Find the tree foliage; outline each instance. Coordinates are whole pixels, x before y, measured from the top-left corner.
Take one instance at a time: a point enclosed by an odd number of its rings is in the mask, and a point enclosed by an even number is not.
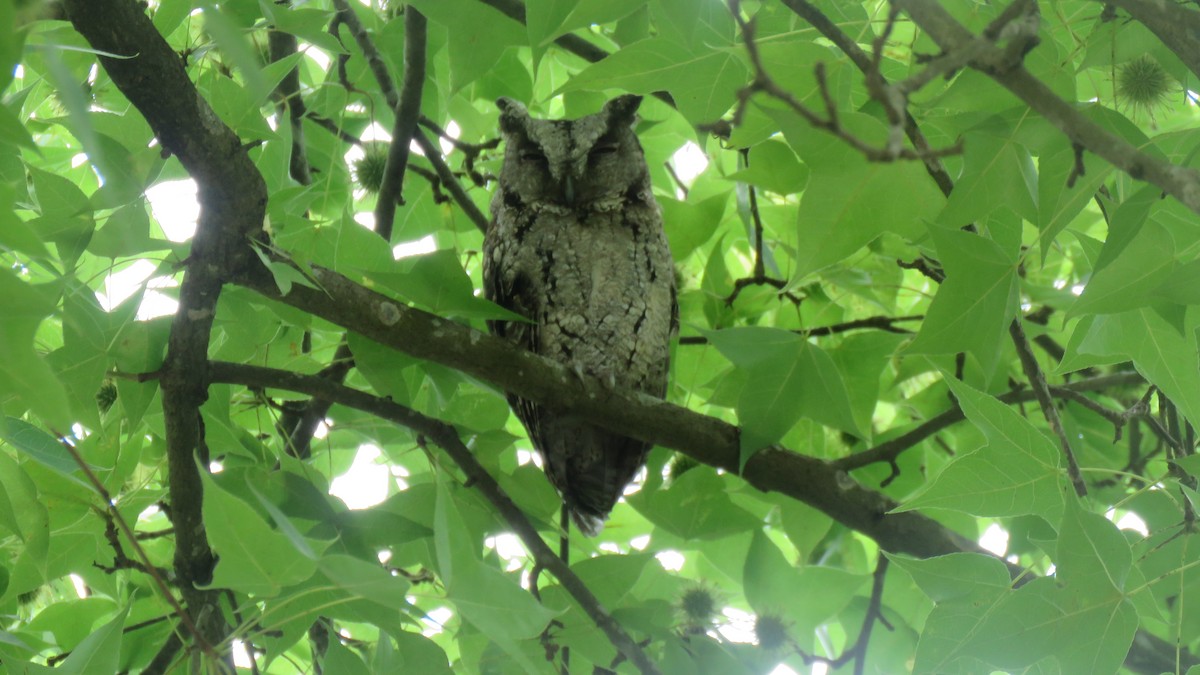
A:
[[[1195,673],[1200,646],[1196,431],[1200,418],[1200,181],[1195,93],[1200,13],[1193,6],[1144,0],[979,1],[453,0],[374,1],[0,0],[0,613],[0,659],[10,672],[331,672],[768,672],[783,663],[793,671],[959,673]],[[678,271],[681,325],[666,402],[614,389],[488,337],[482,323],[505,314],[477,295],[487,204],[498,165],[495,98],[509,95],[546,117],[579,117],[624,91],[646,95],[639,126]],[[571,536],[568,565],[557,555],[559,506],[502,394],[507,391],[659,445],[598,539]],[[330,484],[369,455],[390,470],[384,500],[352,510]],[[194,235],[171,225],[188,200],[156,197],[191,179],[200,209]],[[393,256],[392,247],[417,242],[425,253]]]

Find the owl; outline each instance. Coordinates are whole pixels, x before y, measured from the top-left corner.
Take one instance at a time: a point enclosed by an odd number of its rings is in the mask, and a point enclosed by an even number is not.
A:
[[[575,372],[600,379],[616,389],[638,391],[662,398],[666,392],[670,344],[678,323],[674,270],[659,207],[655,202],[644,154],[633,129],[641,96],[625,95],[609,101],[600,112],[575,120],[534,120],[523,105],[508,98],[499,98],[500,130],[506,145],[497,188],[491,203],[492,218],[484,243],[483,276],[485,297],[531,321],[489,321],[490,331],[522,348],[564,364]],[[511,395],[508,400],[543,459],[544,470],[580,531],[590,536],[597,534],[617,500],[644,463],[650,444],[615,433]]]

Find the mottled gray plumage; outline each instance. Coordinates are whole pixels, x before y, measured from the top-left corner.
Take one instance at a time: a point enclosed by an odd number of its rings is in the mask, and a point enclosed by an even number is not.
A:
[[[483,279],[486,297],[534,322],[489,322],[492,332],[520,346],[619,387],[663,397],[666,391],[670,340],[678,324],[673,265],[642,149],[633,131],[640,96],[625,95],[609,101],[600,112],[574,121],[533,119],[519,102],[500,98],[500,129],[507,144],[498,187],[491,204],[493,219],[484,243]],[[544,460],[545,470],[581,531],[595,535],[625,488],[643,464],[650,446],[510,396],[509,400]]]

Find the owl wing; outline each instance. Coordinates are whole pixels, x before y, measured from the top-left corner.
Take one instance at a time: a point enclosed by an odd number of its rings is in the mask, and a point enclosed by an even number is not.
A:
[[[543,312],[544,299],[538,295],[529,278],[519,270],[512,270],[510,257],[514,252],[514,242],[489,242],[485,243],[485,264],[483,270],[483,289],[486,298],[499,305],[530,320],[526,322],[499,320],[487,320],[490,332],[511,342],[527,352],[540,353],[540,335],[539,320]],[[540,407],[511,394],[505,394],[508,402],[527,429],[534,444],[539,450],[543,447],[540,420]]]

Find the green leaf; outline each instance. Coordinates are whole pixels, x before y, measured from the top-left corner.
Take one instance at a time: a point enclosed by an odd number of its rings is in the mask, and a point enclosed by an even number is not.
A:
[[[1078,154],[1065,136],[1057,141],[1053,150],[1042,152],[1038,159],[1038,222],[1043,259],[1047,256],[1056,238],[1096,195],[1113,170],[1111,165],[1091,153],[1084,152]],[[1077,159],[1083,162],[1083,175],[1076,175]]]
[[[0,352],[6,356],[0,360],[0,393],[14,397],[51,426],[65,430],[71,426],[66,391],[49,366],[33,348],[35,335],[43,318],[53,311],[55,298],[47,289],[36,287],[23,281],[6,269],[0,268],[0,315],[4,315],[4,321],[0,321]],[[19,414],[23,409],[8,408],[8,412]]]
[[[36,144],[16,113],[6,104],[0,103],[0,142],[7,143],[32,149],[36,148]]]
[[[941,354],[968,351],[975,355],[989,373],[1001,355],[1001,348],[1007,337],[1007,329],[1018,308],[1018,286],[1017,263],[993,241],[976,234],[932,226],[930,230],[946,273],[946,280],[938,289],[915,340],[909,345],[907,352],[915,354]]]
[[[719,194],[697,202],[679,201],[659,196],[658,201],[663,211],[663,220],[673,259],[677,261],[682,261],[699,247],[708,242],[715,232],[725,213],[729,200],[729,194]]]
[[[943,211],[937,216],[938,223],[948,228],[956,229],[981,220],[1000,207],[1007,207],[1028,221],[1037,221],[1037,173],[1029,152],[1010,137],[1000,137],[987,133],[969,133],[964,140],[964,161],[963,173],[956,183]]]
[[[464,619],[495,640],[512,642],[534,638],[544,630],[549,622],[557,613],[543,606],[528,592],[520,587],[513,578],[483,563],[461,560],[462,564],[456,568],[452,583],[448,587],[448,597],[452,600]]]
[[[1083,511],[1080,504],[1068,499],[1059,536],[1056,560],[1056,576],[1067,585],[1090,591],[1107,592],[1124,589],[1126,578],[1132,566],[1132,555],[1129,544],[1113,522],[1100,515]]]
[[[954,601],[977,603],[991,602],[1011,588],[1011,576],[1003,561],[989,555],[974,553],[955,553],[927,559],[917,559],[890,554],[886,554],[890,561],[907,572],[923,593],[938,604]]]
[[[34,229],[27,223],[13,214],[13,209],[9,187],[0,183],[0,245],[25,254],[37,259],[49,258],[51,254]]]
[[[252,507],[220,486],[205,470],[200,470],[204,488],[203,513],[210,543],[218,559],[211,584],[212,588],[228,588],[262,598],[278,595],[283,587],[300,583],[311,577],[316,570],[316,562],[300,554],[285,535],[272,529]]]
[[[490,70],[497,62],[504,51],[514,45],[527,44],[526,30],[522,25],[490,6],[470,0],[412,0],[411,4],[431,20],[449,28],[449,50],[448,59],[451,92],[457,91],[470,84]]]
[[[648,552],[624,555],[605,555],[585,559],[572,565],[572,569],[595,595],[602,605],[610,610],[623,605],[632,597],[635,586],[648,565],[655,559]]]
[[[327,54],[344,54],[348,53],[339,40],[327,31],[333,12],[317,9],[298,8],[287,5],[278,5],[262,4],[263,11],[273,23],[276,29],[294,35],[301,40],[317,47]]]
[[[95,488],[77,475],[81,470],[79,465],[58,440],[44,431],[19,419],[8,417],[0,417],[0,438],[26,454],[37,462],[88,491],[94,492]]]
[[[433,641],[421,635],[409,632],[404,632],[393,636],[397,642],[397,647],[394,658],[394,666],[382,669],[377,667],[375,672],[400,672],[423,673],[430,675],[451,675],[448,659],[443,649]]]
[[[544,47],[560,35],[595,24],[608,23],[622,18],[643,5],[642,0],[530,0],[526,5],[526,21],[530,45],[536,48]]]
[[[249,91],[266,93],[272,89],[263,76],[260,59],[233,18],[216,7],[212,0],[202,0],[198,3],[203,10],[204,26],[220,47],[222,52],[236,65],[247,85]],[[223,78],[232,84],[232,78]],[[210,103],[217,104],[210,97]],[[237,126],[231,125],[236,130]]]
[[[439,574],[443,582],[449,586],[454,584],[459,567],[475,563],[479,560],[478,547],[469,540],[466,526],[444,480],[438,479],[436,486],[436,498],[434,514],[434,535],[433,540]]]
[[[733,105],[735,91],[744,81],[746,70],[741,61],[729,51],[716,49],[711,45],[704,49],[694,51],[682,44],[665,37],[652,37],[628,46],[589,66],[574,76],[556,93],[617,89],[640,94],[650,94],[657,91],[666,91],[671,94],[681,114],[692,124],[712,123]]]
[[[924,236],[923,222],[931,220],[942,209],[945,199],[922,168],[914,162],[869,162],[858,152],[845,146],[842,141],[825,134],[814,134],[796,122],[776,115],[788,141],[811,171],[801,200],[798,219],[798,240],[804,244],[797,256],[792,279],[797,280],[844,259],[886,232],[894,232],[913,241]],[[884,136],[882,125],[876,120],[860,115],[841,114],[842,121],[852,130],[868,137]]]
[[[806,603],[805,590],[799,584],[800,571],[786,560],[779,548],[761,531],[755,530],[742,572],[742,581],[747,602],[754,611],[760,614],[773,612],[777,614],[786,608]]]
[[[91,239],[88,245],[88,252],[104,257],[119,258],[154,251],[169,249],[175,247],[172,242],[150,238],[150,222],[144,205],[136,203],[126,205],[109,215],[107,220]]]
[[[390,267],[395,272],[375,272],[369,276],[416,305],[439,315],[481,319],[504,319],[512,321],[526,321],[523,317],[474,294],[474,287],[455,251],[449,249],[402,259]]]
[[[108,623],[96,630],[71,651],[70,655],[52,671],[82,675],[98,673],[118,672],[124,624],[129,608],[124,608]]]
[[[1153,299],[1152,293],[1168,281],[1177,268],[1176,244],[1167,229],[1150,219],[1140,227],[1131,241],[1121,247],[1121,252],[1108,264],[1098,270],[1087,283],[1081,295],[1068,312],[1068,317],[1086,314],[1112,314],[1147,306]],[[1102,252],[1102,260],[1111,244],[1115,244],[1117,240],[1111,240]]]
[[[709,341],[737,366],[745,370],[748,379],[738,399],[737,409],[741,426],[742,467],[756,451],[781,439],[801,416],[861,436],[853,415],[844,382],[833,361],[826,353],[795,334],[777,329],[749,327],[707,333]]]
[[[406,597],[410,585],[403,577],[391,575],[381,564],[368,562],[350,556],[333,554],[322,557],[317,563],[320,570],[332,585],[350,594],[391,609],[405,608],[410,605]]]
[[[747,168],[727,176],[728,180],[744,182],[784,195],[801,192],[808,177],[808,170],[798,162],[795,154],[786,144],[775,141],[765,141],[752,148]]]
[[[44,216],[67,218],[91,212],[87,196],[71,181],[61,176],[36,169],[30,169],[29,173],[37,196],[40,213]]]
[[[987,446],[958,456],[935,478],[899,508],[898,512],[927,508],[953,510],[976,516],[1011,516],[1033,514],[1057,523],[1063,508],[1064,475],[1060,467],[1061,453],[1049,438],[1016,412],[993,397],[972,388],[948,375],[943,378],[951,388],[968,420],[983,432],[989,441]]]
[[[1078,346],[1079,352],[1107,357],[1116,356],[1131,359],[1138,371],[1167,395],[1193,424],[1200,424],[1200,364],[1197,360],[1197,325],[1200,321],[1200,314],[1189,308],[1184,319],[1187,330],[1182,333],[1177,322],[1170,321],[1153,308],[1143,308],[1117,314],[1096,317]]]
[[[649,520],[665,530],[685,540],[708,539],[717,539],[756,528],[762,521],[733,503],[726,492],[724,483],[720,477],[708,470],[691,470],[673,482],[669,489],[650,492],[640,492],[627,498],[628,503]]]
[[[326,649],[323,660],[324,667],[328,672],[341,673],[348,675],[372,675],[367,665],[360,656],[336,640],[331,640]]]

